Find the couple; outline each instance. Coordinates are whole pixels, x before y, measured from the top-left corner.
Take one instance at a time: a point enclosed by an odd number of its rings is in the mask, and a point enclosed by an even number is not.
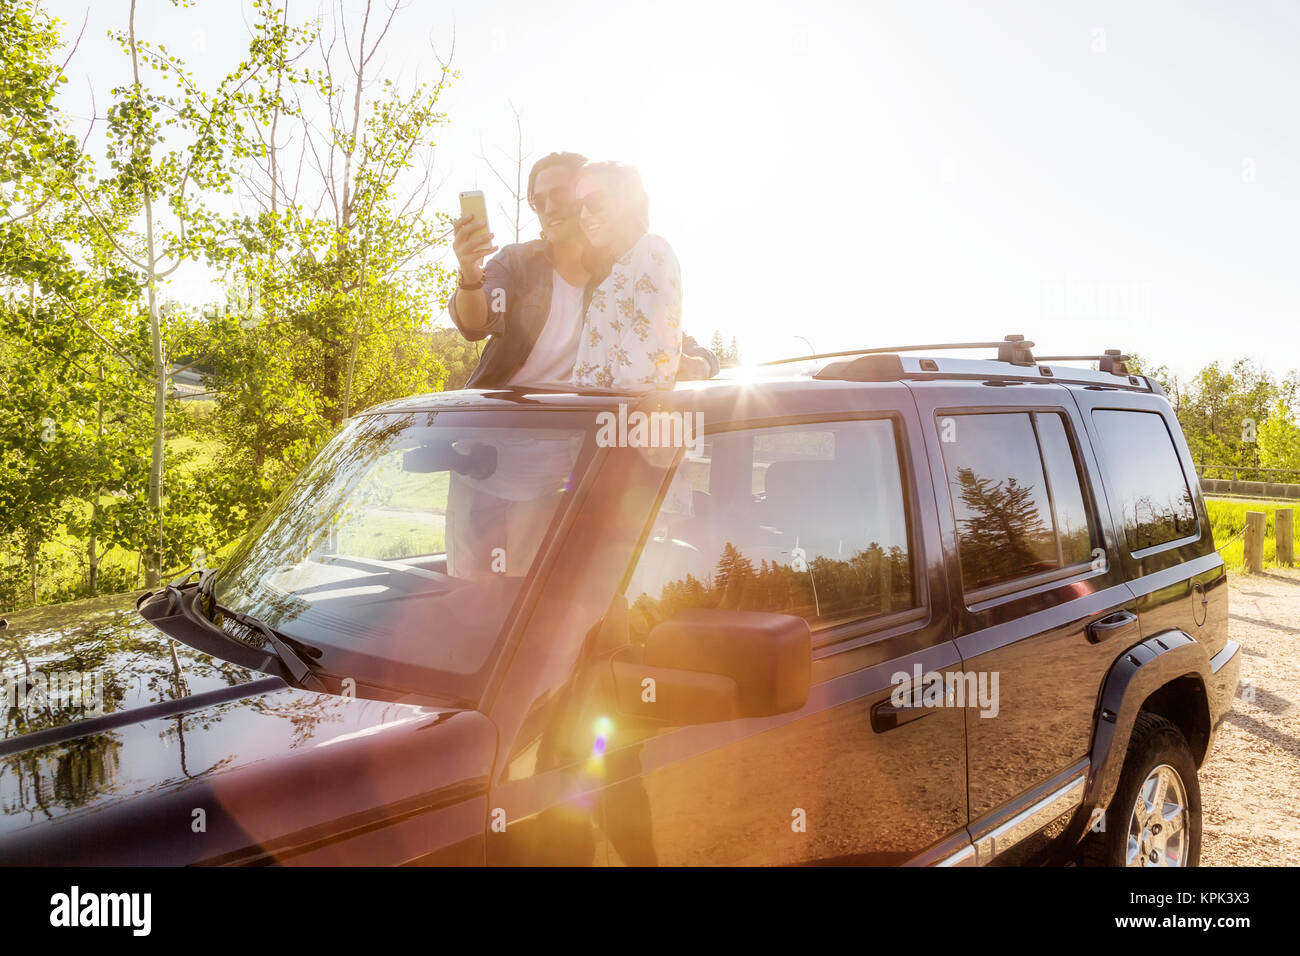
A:
[[[459,285],[447,307],[458,330],[471,341],[493,336],[465,388],[528,386],[569,390],[594,388],[639,391],[671,386],[678,379],[705,379],[718,372],[717,358],[681,332],[681,281],[677,259],[667,241],[648,232],[648,199],[636,169],[619,163],[591,163],[577,153],[551,153],[532,166],[528,181],[528,201],[543,229],[540,240],[509,245],[484,265],[483,258],[496,250],[486,224],[469,215],[455,221],[453,248],[459,263]]]

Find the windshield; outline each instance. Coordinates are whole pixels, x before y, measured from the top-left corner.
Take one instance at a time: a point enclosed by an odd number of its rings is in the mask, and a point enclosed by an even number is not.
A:
[[[246,536],[214,579],[214,595],[221,606],[256,616],[272,628],[321,652],[313,664],[340,681],[351,676],[362,695],[366,684],[476,698],[513,605],[534,567],[541,545],[586,462],[587,430],[573,414],[531,412],[525,416],[452,411],[381,414],[353,419]],[[518,427],[522,416],[540,427]]]

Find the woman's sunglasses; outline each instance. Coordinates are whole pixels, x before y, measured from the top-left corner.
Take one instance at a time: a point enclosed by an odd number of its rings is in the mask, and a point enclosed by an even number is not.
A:
[[[579,201],[580,207],[592,214],[598,215],[604,212],[606,207],[606,200],[605,196],[602,192],[596,191],[583,196]]]

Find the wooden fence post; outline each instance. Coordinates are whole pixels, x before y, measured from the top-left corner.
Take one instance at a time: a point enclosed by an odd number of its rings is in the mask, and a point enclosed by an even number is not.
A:
[[[1294,541],[1293,508],[1276,508],[1275,520],[1276,558],[1279,563],[1289,566],[1294,564]]]
[[[1244,556],[1245,570],[1249,573],[1261,573],[1263,569],[1263,560],[1265,525],[1265,513],[1260,511],[1246,511],[1246,525],[1244,539]]]

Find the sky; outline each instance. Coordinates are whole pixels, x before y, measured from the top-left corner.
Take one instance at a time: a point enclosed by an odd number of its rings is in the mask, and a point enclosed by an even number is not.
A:
[[[383,73],[401,82],[437,76],[437,56],[450,54],[460,75],[441,100],[449,116],[435,148],[439,208],[455,213],[458,190],[483,188],[497,239],[514,238],[496,204],[507,197],[482,155],[506,167],[515,147],[514,107],[532,159],[559,149],[639,167],[651,199],[651,229],[672,243],[683,268],[685,330],[702,340],[735,337],[746,361],[858,347],[978,340],[1024,333],[1044,355],[1122,348],[1186,377],[1211,361],[1250,357],[1280,376],[1300,363],[1300,5],[1293,2],[936,2],[586,2],[409,0],[385,46]],[[246,49],[247,31],[236,0],[200,0],[180,11],[164,0],[140,0],[137,31],[179,54],[203,77]],[[49,6],[73,36],[90,13],[61,102],[83,120],[130,68],[106,31],[124,22],[129,0],[52,0]],[[210,278],[196,267],[178,272],[168,293],[192,301],[210,300]],[[315,15],[317,0],[291,0],[294,18]]]

